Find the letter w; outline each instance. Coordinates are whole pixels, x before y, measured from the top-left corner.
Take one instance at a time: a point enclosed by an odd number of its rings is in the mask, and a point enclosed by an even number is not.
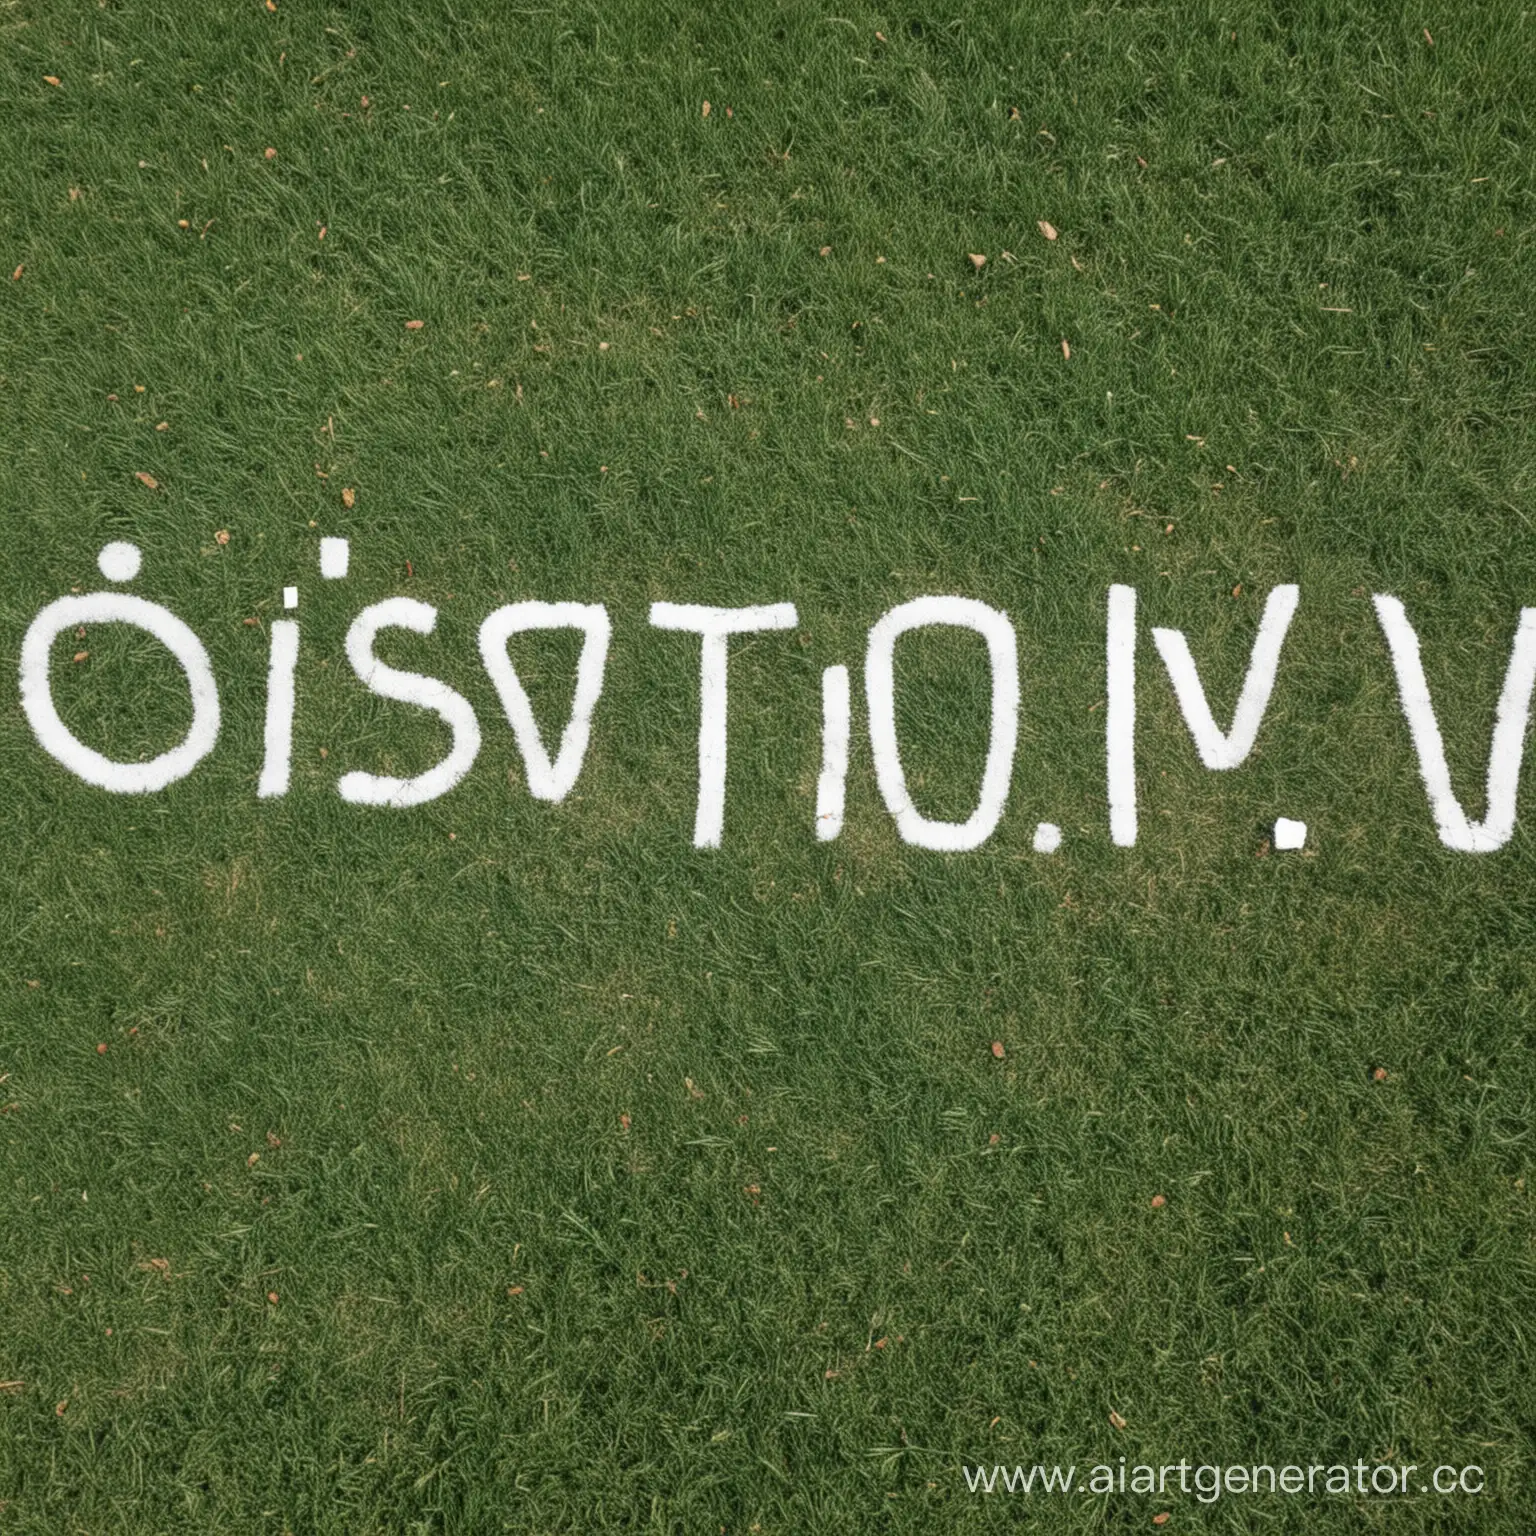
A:
[[[1498,705],[1487,773],[1485,820],[1471,821],[1453,792],[1441,737],[1422,664],[1418,638],[1399,599],[1376,593],[1373,603],[1389,646],[1401,698],[1441,843],[1459,852],[1493,852],[1503,847],[1514,833],[1517,791],[1536,668],[1536,609],[1523,607]]]
[[[1186,639],[1182,631],[1155,627],[1153,639],[1168,671],[1178,702],[1204,766],[1217,771],[1239,767],[1252,749],[1274,685],[1280,652],[1299,600],[1299,587],[1288,583],[1273,588],[1267,600],[1229,733],[1222,733],[1215,722]]]
[[[975,1493],[979,1488],[986,1493],[991,1493],[1000,1474],[1006,1476],[1006,1469],[995,1465],[989,1474],[985,1468],[965,1466],[964,1471],[969,1491]]]

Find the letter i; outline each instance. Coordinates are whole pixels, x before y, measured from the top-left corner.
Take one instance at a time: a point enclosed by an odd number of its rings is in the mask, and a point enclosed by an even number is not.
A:
[[[265,759],[257,790],[258,798],[281,797],[287,793],[290,780],[293,722],[295,710],[295,672],[299,649],[299,624],[290,620],[276,620],[271,623],[268,692],[265,731]]]
[[[1135,715],[1136,588],[1118,584],[1110,586],[1108,600],[1107,645],[1106,751],[1111,840],[1117,846],[1133,847],[1137,838],[1137,804],[1134,757]]]
[[[816,830],[819,841],[831,841],[841,833],[843,823],[850,734],[850,686],[848,668],[840,665],[826,668],[823,673],[823,765],[818,785]]]

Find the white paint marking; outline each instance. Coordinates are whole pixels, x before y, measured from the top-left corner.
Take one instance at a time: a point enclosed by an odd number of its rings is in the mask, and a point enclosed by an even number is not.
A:
[[[40,611],[25,634],[20,660],[21,705],[43,749],[86,782],[115,793],[152,793],[186,776],[215,746],[221,721],[217,687],[205,648],[190,628],[167,608],[124,593],[100,592],[60,598]],[[146,630],[168,648],[186,674],[193,708],[192,722],[181,744],[149,761],[129,763],[113,761],[78,740],[59,717],[51,694],[50,664],[52,644],[59,635],[77,626],[120,622]]]
[[[268,690],[265,729],[265,756],[257,790],[258,798],[274,798],[286,795],[290,783],[293,725],[295,710],[295,672],[299,651],[300,629],[295,621],[276,620],[271,624]]]
[[[819,841],[831,841],[839,835],[843,827],[851,725],[850,679],[847,666],[836,665],[826,668],[822,675],[823,726],[823,764],[818,783],[816,813],[816,834]]]
[[[1299,588],[1292,584],[1276,586],[1268,596],[1229,733],[1224,734],[1217,728],[1184,633],[1175,629],[1153,628],[1153,639],[1167,669],[1184,718],[1203,764],[1214,771],[1237,768],[1251,752],[1274,686],[1281,648],[1299,602]]]
[[[134,580],[141,570],[142,554],[138,547],[126,541],[111,541],[102,548],[98,556],[98,566],[101,573],[107,580],[117,583],[125,583]]]
[[[522,755],[529,792],[536,798],[558,804],[570,792],[580,773],[589,738],[592,715],[601,694],[611,625],[603,605],[527,601],[504,606],[485,618],[478,635],[482,661],[496,689]],[[553,763],[546,751],[529,700],[506,650],[511,635],[530,629],[577,628],[585,635],[579,660],[572,713]]]
[[[345,538],[337,537],[322,537],[320,544],[320,568],[322,577],[329,579],[341,579],[346,577],[349,569],[350,553],[349,541]]]
[[[438,613],[431,605],[399,596],[365,608],[351,625],[346,642],[346,653],[360,681],[377,696],[412,704],[437,714],[449,728],[452,740],[449,752],[435,767],[415,777],[401,778],[354,771],[344,775],[336,787],[343,798],[352,803],[402,808],[423,804],[441,796],[458,784],[473,765],[481,744],[480,728],[472,707],[459,693],[437,679],[393,668],[377,659],[372,650],[377,635],[384,628],[403,628],[424,636],[433,633]]]
[[[1274,824],[1273,845],[1276,851],[1286,851],[1299,849],[1304,846],[1307,834],[1307,826],[1305,822],[1279,816]]]
[[[1111,840],[1116,846],[1134,846],[1137,836],[1138,824],[1134,753],[1136,698],[1135,691],[1136,591],[1133,587],[1117,584],[1110,586],[1108,598],[1107,652],[1106,748]]]
[[[903,842],[939,851],[965,851],[980,846],[996,828],[1006,804],[1016,744],[1019,686],[1016,636],[1006,614],[975,600],[956,596],[922,596],[891,609],[876,622],[869,634],[865,681],[877,782]],[[901,763],[896,727],[894,689],[894,652],[896,640],[909,630],[934,624],[972,629],[987,641],[991,668],[992,690],[989,744],[977,808],[964,824],[926,819],[912,804]]]
[[[1033,840],[1033,848],[1036,853],[1053,854],[1060,848],[1062,841],[1062,831],[1058,825],[1047,822],[1042,822],[1037,825]]]
[[[297,609],[299,598],[297,586],[290,585],[283,588],[283,604],[285,609],[290,610]]]
[[[1375,593],[1373,601],[1391,653],[1402,703],[1441,842],[1456,851],[1480,853],[1502,849],[1514,832],[1518,784],[1533,686],[1536,682],[1536,608],[1522,608],[1503,687],[1498,703],[1487,773],[1485,818],[1480,822],[1470,820],[1453,792],[1442,740],[1422,664],[1418,639],[1399,598]]]
[[[651,605],[650,623],[657,628],[693,632],[701,635],[699,767],[699,787],[694,836],[695,847],[718,847],[722,841],[726,782],[727,736],[727,644],[729,635],[794,628],[798,620],[795,605],[787,603],[740,608],[719,608],[699,605],[658,602]]]

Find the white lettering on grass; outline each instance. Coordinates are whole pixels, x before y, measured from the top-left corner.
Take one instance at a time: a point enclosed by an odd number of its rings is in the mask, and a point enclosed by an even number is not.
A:
[[[20,659],[21,706],[42,747],[53,757],[87,783],[114,793],[137,794],[156,792],[185,777],[215,747],[221,722],[218,690],[206,650],[192,630],[166,607],[129,594],[97,592],[57,599],[38,612],[24,638]],[[141,628],[165,645],[186,675],[194,714],[183,742],[147,762],[124,763],[109,758],[80,741],[61,720],[52,695],[50,673],[51,649],[58,636],[75,627],[119,622]],[[102,550],[98,564],[111,580],[128,580],[138,573],[138,552],[132,545],[110,544]]]
[[[1536,668],[1536,607],[1522,609],[1501,694],[1499,698],[1487,772],[1485,816],[1481,822],[1470,820],[1452,789],[1443,743],[1422,663],[1418,638],[1399,599],[1378,593],[1372,599],[1390,651],[1402,703],[1440,839],[1448,847],[1460,852],[1483,853],[1499,850],[1511,839],[1515,821],[1518,783]]]
[[[601,694],[611,625],[603,605],[528,601],[507,605],[490,614],[479,629],[479,647],[482,661],[496,689],[522,756],[529,792],[536,798],[558,804],[570,792],[580,773],[589,739],[593,712]],[[585,634],[578,664],[573,708],[553,762],[547,752],[527,695],[507,652],[509,637],[529,629],[577,628]]]
[[[264,762],[257,789],[258,798],[275,798],[287,794],[290,780],[293,724],[295,709],[295,673],[299,650],[300,632],[298,622],[276,619],[271,626]]]
[[[1116,846],[1133,846],[1137,840],[1138,820],[1134,756],[1136,704],[1135,687],[1136,591],[1133,587],[1116,584],[1109,588],[1106,639],[1107,686],[1106,691],[1106,756],[1111,838]]]
[[[923,596],[890,609],[870,630],[866,663],[866,683],[871,741],[879,789],[903,841],[915,846],[942,851],[964,851],[978,847],[994,832],[1006,805],[1017,739],[1019,684],[1016,637],[1007,615],[978,601],[956,596]],[[930,626],[947,626],[972,629],[987,642],[991,669],[992,689],[989,744],[977,807],[965,823],[950,823],[926,818],[913,806],[901,763],[895,716],[894,655],[896,639],[910,630]]]
[[[367,607],[355,619],[346,638],[346,653],[359,680],[379,697],[411,704],[439,715],[451,733],[450,751],[436,766],[418,776],[402,778],[356,771],[345,774],[336,787],[343,798],[351,803],[405,808],[432,801],[455,787],[474,763],[481,744],[480,728],[472,707],[464,697],[437,679],[393,668],[374,656],[373,646],[381,629],[402,628],[421,635],[430,635],[436,626],[437,610],[429,604],[398,596]]]
[[[826,667],[822,675],[823,725],[823,764],[818,782],[816,816],[816,833],[819,841],[831,841],[839,835],[843,826],[851,724],[850,680],[847,666]]]
[[[1274,686],[1281,648],[1299,602],[1299,588],[1292,584],[1277,586],[1268,595],[1229,733],[1223,733],[1217,727],[1185,635],[1179,630],[1155,627],[1151,634],[1169,675],[1178,703],[1204,766],[1213,770],[1230,770],[1240,765],[1251,752]]]
[[[719,847],[723,834],[727,749],[727,644],[729,635],[789,629],[799,622],[794,604],[785,603],[741,608],[718,608],[699,605],[658,602],[651,605],[650,623],[657,628],[698,633],[701,637],[699,765],[699,785],[694,837],[695,847]]]

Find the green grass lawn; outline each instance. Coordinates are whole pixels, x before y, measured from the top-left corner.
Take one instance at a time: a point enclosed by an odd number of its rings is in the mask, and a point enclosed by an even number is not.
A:
[[[0,658],[0,1533],[1136,1531],[1486,1532],[1532,1529],[1535,778],[1508,847],[1473,857],[1439,843],[1371,594],[1401,597],[1417,629],[1457,792],[1478,817],[1495,706],[1522,604],[1536,604],[1535,23],[1511,2],[1419,12],[1384,4],[853,7],[214,0],[5,0],[0,9],[6,152],[0,164]],[[15,674],[26,628],[54,597],[102,588],[96,551],[120,538],[145,552],[134,593],[169,605],[207,645],[224,709],[218,748],[186,780],[149,797],[93,789],[46,756],[21,712]],[[1004,821],[976,852],[934,854],[901,842],[875,783],[862,681],[869,626],[926,593],[976,597],[1011,616],[1021,664],[1019,747]],[[526,598],[606,604],[614,636],[583,774],[563,804],[537,801],[475,644],[490,610]],[[973,1496],[965,1465],[1148,1462],[1481,1465],[1482,1496]],[[931,818],[969,815],[989,732],[986,652],[976,635],[930,630],[900,642],[897,717],[915,802]],[[439,609],[435,635],[389,634],[380,654],[448,682],[475,706],[485,745],[461,786],[409,811],[343,803],[343,772],[422,772],[448,745],[435,717],[364,691],[342,646],[362,607],[395,595]],[[146,633],[110,624],[54,648],[54,696],[80,737],[128,762],[178,742],[192,713],[180,671]],[[797,605],[798,628],[734,641],[724,846],[694,849],[700,642],[650,627],[652,602]],[[1201,766],[1149,629],[1185,631],[1221,725],[1228,723],[1267,593],[1290,581],[1302,595],[1253,757],[1231,774]],[[1138,592],[1137,845],[1110,843],[1105,784],[1105,599],[1113,582]],[[293,583],[302,632],[291,790],[259,800],[269,632]],[[853,751],[842,836],[814,837],[824,667],[853,671]],[[547,739],[569,711],[576,641],[557,634],[512,642]],[[352,541],[347,580],[319,580],[319,536]],[[1305,852],[1268,850],[1277,815],[1308,822]],[[1032,851],[1038,821],[1063,827],[1060,853]]]

